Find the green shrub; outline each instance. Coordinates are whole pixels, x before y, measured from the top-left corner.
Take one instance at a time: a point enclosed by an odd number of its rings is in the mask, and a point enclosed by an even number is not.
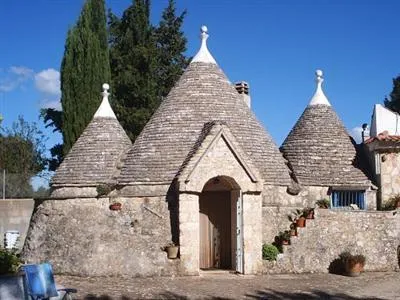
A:
[[[15,252],[6,249],[0,248],[0,275],[7,274],[12,274],[17,273],[19,268],[22,263],[22,262]]]
[[[384,210],[395,210],[397,207],[400,200],[400,194],[397,194],[391,197],[383,204],[381,209]]]
[[[326,209],[330,208],[330,200],[328,199],[321,199],[316,201],[316,205],[320,208]]]
[[[276,260],[277,256],[279,253],[279,251],[277,247],[271,244],[264,244],[262,248],[262,257],[264,260],[268,260],[271,261]]]
[[[96,190],[98,195],[96,196],[99,197],[108,195],[111,191],[115,189],[115,185],[111,184],[99,184],[101,185],[97,185]]]

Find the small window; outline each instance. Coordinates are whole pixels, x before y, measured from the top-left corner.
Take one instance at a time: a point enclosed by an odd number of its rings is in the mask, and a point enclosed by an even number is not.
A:
[[[350,209],[351,206],[355,207],[355,204],[360,210],[365,210],[365,191],[361,190],[357,191],[350,190],[352,191],[346,190],[333,190],[331,195],[332,205],[333,208],[343,208]]]

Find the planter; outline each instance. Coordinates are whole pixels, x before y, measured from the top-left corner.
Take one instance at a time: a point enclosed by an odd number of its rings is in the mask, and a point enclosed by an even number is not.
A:
[[[360,275],[363,271],[364,265],[361,263],[357,263],[352,266],[346,266],[346,274],[347,276],[356,277]]]
[[[176,259],[178,257],[179,247],[180,246],[168,246],[166,247],[167,255],[168,259]]]
[[[290,240],[282,240],[282,245],[290,245]]]
[[[306,226],[306,221],[305,217],[301,216],[303,217],[298,218],[296,222],[297,227],[301,227],[301,228]]]
[[[14,300],[24,300],[24,299],[28,300],[28,294],[25,288],[27,284],[24,284],[25,279],[24,276],[24,272],[17,273],[19,274],[0,275],[0,299]]]
[[[122,204],[120,203],[114,203],[110,205],[109,208],[110,210],[117,211],[121,210]]]
[[[314,210],[309,210],[306,215],[306,219],[314,219]]]

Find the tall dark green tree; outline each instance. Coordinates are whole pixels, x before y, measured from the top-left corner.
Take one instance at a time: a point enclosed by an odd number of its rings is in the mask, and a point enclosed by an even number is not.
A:
[[[110,70],[105,7],[104,0],[87,0],[84,5],[80,16],[75,26],[69,30],[65,46],[65,50],[61,68],[61,87],[62,121],[63,149],[63,155],[67,153],[86,127],[92,118],[101,101],[100,93],[102,84],[110,81]]]
[[[164,11],[159,26],[155,28],[150,21],[150,0],[135,0],[124,12],[121,19],[110,13],[109,18],[110,40],[110,57],[112,76],[112,104],[120,122],[129,136],[133,140],[138,136],[142,129],[161,102],[162,97],[166,96],[189,62],[183,54],[186,49],[186,40],[181,30],[185,12],[178,16],[174,15],[176,11],[174,1],[169,1],[169,5]]]
[[[112,100],[113,106],[119,120],[130,138],[134,140],[158,105],[158,95],[156,75],[157,65],[157,54],[156,45],[153,33],[154,29],[150,22],[150,0],[137,0],[123,12],[121,19],[110,13],[109,23],[110,29],[110,40],[111,44],[110,53],[110,57],[112,76]]]
[[[400,113],[400,76],[395,77],[397,78],[393,78],[393,87],[392,91],[389,96],[385,98],[384,103],[385,107],[386,107],[398,113]]]
[[[165,9],[162,14],[162,18],[157,29],[155,30],[158,52],[158,61],[159,65],[158,78],[158,86],[162,96],[165,97],[169,92],[179,78],[185,68],[186,68],[190,60],[183,54],[186,50],[187,39],[186,39],[182,30],[183,21],[186,14],[186,10],[182,12],[178,17],[176,14],[176,8],[175,1],[169,0],[168,6]]]
[[[55,145],[51,150],[52,158],[49,166],[50,170],[55,170],[59,164],[88,124],[92,118],[101,101],[100,95],[102,84],[111,80],[108,45],[107,21],[104,0],[86,0],[83,7],[79,18],[75,26],[68,31],[65,47],[64,55],[61,66],[61,97],[62,111],[58,111],[53,109],[46,109],[42,110],[41,115],[47,127],[54,127],[54,131],[58,131],[62,133],[63,139],[63,145],[59,144]]]

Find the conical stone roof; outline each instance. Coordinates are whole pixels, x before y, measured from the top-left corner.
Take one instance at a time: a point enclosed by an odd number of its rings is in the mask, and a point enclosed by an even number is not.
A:
[[[104,183],[114,182],[117,171],[117,165],[123,155],[131,145],[131,142],[116,118],[114,113],[111,108],[108,99],[108,85],[104,84],[103,100],[99,108],[91,121],[78,139],[57,170],[51,181],[52,187],[69,186],[93,186]]]
[[[348,134],[346,129],[327,99],[322,90],[322,72],[317,70],[317,89],[309,104],[281,146],[281,150],[285,158],[289,161],[289,165],[299,183],[303,185],[322,186],[369,186],[370,182],[367,177],[357,166],[357,155],[355,145],[352,139]]]
[[[148,182],[171,183],[201,134],[205,123],[215,121],[225,122],[243,150],[257,167],[265,183],[280,185],[290,185],[289,173],[282,156],[272,139],[259,122],[210,54],[205,44],[206,35],[206,28],[202,28],[202,47],[174,87],[147,124],[128,153],[118,180],[120,184],[131,184]]]

